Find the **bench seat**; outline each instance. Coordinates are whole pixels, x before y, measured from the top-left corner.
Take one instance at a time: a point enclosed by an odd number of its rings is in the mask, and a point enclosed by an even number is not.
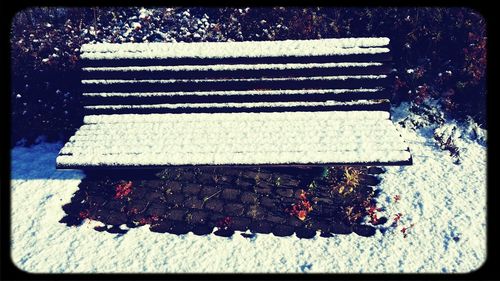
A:
[[[336,39],[247,42],[159,43],[143,44],[87,44],[82,47],[82,85],[85,116],[84,123],[63,147],[56,161],[58,169],[122,168],[153,168],[171,166],[264,165],[408,165],[412,163],[410,151],[390,119],[390,94],[386,88],[391,70],[388,38],[349,38]]]
[[[83,168],[91,166],[110,167],[140,167],[161,166],[206,165],[307,164],[378,164],[408,163],[411,157],[406,144],[402,141],[389,118],[389,113],[381,111],[335,112],[295,112],[192,114],[164,114],[94,115],[85,117],[85,123],[63,148],[58,159],[60,167],[79,167]]]

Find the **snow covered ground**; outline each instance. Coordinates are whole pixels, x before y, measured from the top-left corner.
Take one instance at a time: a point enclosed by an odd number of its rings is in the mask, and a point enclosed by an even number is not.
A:
[[[12,208],[11,216],[12,220],[11,255],[14,263],[21,269],[31,272],[199,272],[466,272],[477,270],[486,259],[486,146],[463,136],[455,141],[461,149],[461,165],[454,164],[449,152],[439,149],[432,137],[433,128],[426,128],[416,131],[397,126],[410,146],[415,165],[402,167],[390,167],[382,177],[379,205],[387,208],[383,212],[389,219],[388,226],[396,213],[403,213],[398,227],[390,227],[383,235],[379,230],[374,237],[366,238],[354,234],[329,238],[299,239],[294,236],[282,238],[264,234],[258,234],[249,240],[236,233],[230,239],[211,235],[206,236],[161,234],[149,231],[148,227],[135,228],[123,235],[98,232],[92,229],[98,222],[87,222],[78,227],[68,227],[58,222],[64,215],[61,206],[69,202],[84,174],[78,171],[55,171],[55,159],[62,144],[41,143],[30,148],[16,147],[12,150],[11,192]],[[407,112],[404,105],[394,111],[392,119],[396,122],[404,117]],[[405,239],[400,227],[414,225]],[[402,198],[397,202],[392,198],[397,194]]]

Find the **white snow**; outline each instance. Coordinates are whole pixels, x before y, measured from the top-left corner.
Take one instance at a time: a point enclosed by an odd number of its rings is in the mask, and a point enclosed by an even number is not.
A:
[[[388,210],[384,213],[391,220],[398,211],[403,214],[398,228],[391,228],[384,234],[378,231],[374,237],[364,238],[354,234],[329,238],[299,239],[295,236],[280,238],[270,234],[258,234],[252,239],[247,239],[236,233],[231,239],[211,235],[207,236],[162,234],[150,232],[146,226],[132,229],[123,236],[92,230],[98,222],[86,222],[80,227],[68,227],[58,222],[64,215],[61,206],[69,202],[83,175],[76,171],[58,171],[54,170],[56,154],[62,145],[42,143],[29,148],[15,147],[12,151],[11,192],[12,216],[11,256],[15,264],[23,270],[35,273],[139,272],[313,272],[352,273],[365,272],[412,273],[470,272],[478,269],[486,259],[486,147],[466,138],[459,139],[463,161],[460,165],[453,164],[448,152],[439,149],[432,138],[432,129],[422,129],[416,132],[410,129],[398,128],[410,145],[414,162],[413,166],[389,167],[380,186],[382,192],[377,201]],[[411,223],[416,224],[406,239],[400,231],[402,226],[407,226]],[[399,107],[392,116],[397,121],[407,114]],[[390,198],[398,194],[402,199],[396,203]],[[453,240],[453,235],[460,238],[457,242]]]
[[[389,49],[381,46],[387,46],[389,42],[388,38],[382,37],[380,38],[347,38],[337,39],[303,40],[263,41],[227,42],[162,43],[157,42],[140,44],[129,43],[117,44],[110,43],[90,44],[84,44],[81,48],[81,58],[86,59],[114,59],[137,58],[150,58],[154,59],[165,58],[180,58],[184,57],[207,58],[246,57],[266,57],[291,56],[347,55],[352,54],[371,54],[388,53]]]
[[[383,63],[373,62],[362,63],[356,62],[349,62],[347,63],[297,63],[275,64],[228,64],[206,65],[186,65],[164,66],[138,66],[116,67],[83,67],[82,70],[87,72],[96,71],[122,71],[126,72],[133,71],[207,71],[245,70],[254,70],[273,69],[277,70],[300,69],[316,68],[351,67],[358,67],[379,66]]]
[[[235,82],[258,81],[302,81],[331,80],[365,79],[383,79],[387,78],[387,75],[338,75],[336,76],[324,76],[302,77],[279,77],[269,78],[265,77],[261,78],[249,78],[227,79],[163,79],[159,80],[155,79],[135,79],[131,80],[117,79],[92,79],[82,80],[82,84],[110,84],[127,83],[131,84],[136,83],[160,83],[164,84],[173,83],[186,83],[190,82],[194,83],[205,82]]]
[[[57,159],[57,163],[62,166],[75,165],[175,165],[198,164],[257,164],[280,163],[333,163],[384,162],[407,161],[410,157],[410,153],[389,119],[375,119],[365,122],[359,120],[356,112],[345,113],[343,119],[335,119],[336,112],[274,112],[253,114],[243,113],[197,114],[165,114],[162,122],[153,122],[155,116],[143,115],[147,122],[126,123],[131,115],[118,115],[119,123],[102,122],[82,126],[66,145]],[[370,114],[363,111],[362,116],[366,117]],[[371,116],[383,115],[375,113]],[[247,105],[254,106],[255,102]],[[131,136],[128,132],[135,132]]]
[[[142,27],[140,23],[136,22],[133,22],[132,24],[132,28],[135,29],[140,29]]]
[[[173,96],[194,95],[199,96],[222,95],[291,95],[295,94],[299,95],[304,94],[344,94],[362,92],[377,92],[382,90],[382,88],[361,88],[359,89],[311,89],[301,90],[303,89],[295,90],[259,90],[237,91],[223,91],[179,92],[130,92],[88,93],[83,93],[84,96],[93,97],[144,97],[167,96]]]
[[[274,112],[264,112],[260,113],[240,113],[236,114],[230,113],[222,113],[214,114],[208,113],[186,114],[131,114],[109,115],[88,115],[84,116],[84,124],[107,123],[131,123],[164,122],[175,123],[180,117],[185,121],[182,122],[193,123],[200,123],[208,119],[213,122],[222,122],[230,117],[235,122],[246,122],[260,119],[258,118],[271,119],[276,122],[281,122],[290,120],[289,114],[278,113]],[[295,120],[306,120],[313,118],[318,121],[324,122],[328,122],[332,120],[340,120],[345,123],[354,122],[369,122],[370,120],[377,123],[377,120],[388,119],[391,113],[384,111],[353,111],[349,112],[341,111],[332,111],[330,112],[293,112],[293,116]],[[271,123],[271,120],[266,121]]]

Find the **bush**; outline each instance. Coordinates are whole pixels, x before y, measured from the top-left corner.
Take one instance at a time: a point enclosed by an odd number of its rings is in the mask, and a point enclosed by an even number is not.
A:
[[[54,139],[66,139],[80,124],[82,120],[78,71],[79,48],[85,42],[116,42],[229,41],[303,39],[374,36],[386,36],[390,38],[394,64],[393,103],[397,104],[402,101],[411,101],[418,104],[427,99],[438,99],[445,110],[455,118],[464,118],[468,114],[485,127],[486,73],[486,31],[484,19],[475,11],[462,8],[286,8],[235,8],[157,8],[153,9],[131,8],[35,8],[21,11],[13,19],[11,28],[12,106],[12,143],[23,137],[33,140],[38,135],[44,134]]]

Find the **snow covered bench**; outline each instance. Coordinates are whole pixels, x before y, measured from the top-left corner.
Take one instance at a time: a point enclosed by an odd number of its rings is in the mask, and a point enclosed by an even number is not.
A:
[[[409,149],[390,120],[389,93],[385,88],[391,68],[388,38],[347,38],[343,39],[300,40],[252,42],[155,43],[87,44],[81,47],[83,96],[85,113],[84,124],[61,150],[56,162],[58,168],[135,167],[145,168],[167,166],[204,165],[407,165],[413,163]]]

